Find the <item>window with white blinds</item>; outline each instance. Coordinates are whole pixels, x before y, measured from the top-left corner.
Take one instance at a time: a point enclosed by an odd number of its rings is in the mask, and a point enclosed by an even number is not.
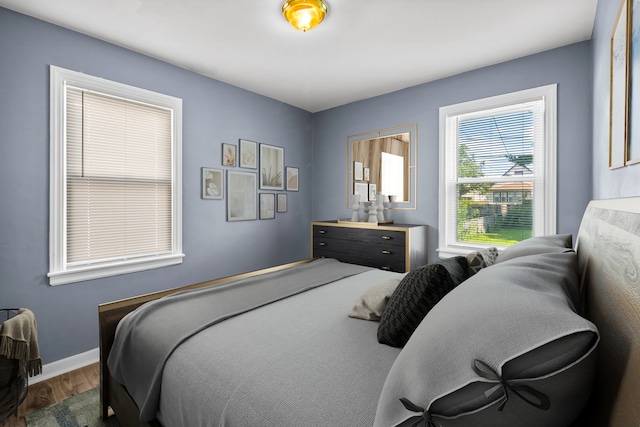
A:
[[[52,234],[50,261],[50,284],[61,284],[181,263],[180,189],[179,177],[181,101],[174,98],[52,67],[52,121]]]
[[[555,233],[555,184],[556,180],[555,103],[556,89],[554,85],[441,108],[440,113],[441,138],[440,145],[440,217],[439,250],[441,257],[466,253],[479,248],[493,246],[501,248],[533,236]]]

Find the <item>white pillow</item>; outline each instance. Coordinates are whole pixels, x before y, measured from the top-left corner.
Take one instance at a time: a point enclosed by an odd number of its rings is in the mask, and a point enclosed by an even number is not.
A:
[[[350,317],[366,320],[379,321],[387,302],[399,284],[407,273],[385,280],[366,290],[357,300],[348,316]]]

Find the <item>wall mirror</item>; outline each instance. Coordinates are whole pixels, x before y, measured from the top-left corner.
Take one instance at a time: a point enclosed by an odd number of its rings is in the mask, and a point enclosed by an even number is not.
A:
[[[417,124],[410,124],[397,127],[384,129],[348,136],[346,146],[347,155],[346,204],[350,208],[350,197],[354,194],[360,195],[361,202],[374,201],[376,194],[382,194],[386,196],[393,196],[387,206],[390,209],[416,209],[416,170],[417,148]]]

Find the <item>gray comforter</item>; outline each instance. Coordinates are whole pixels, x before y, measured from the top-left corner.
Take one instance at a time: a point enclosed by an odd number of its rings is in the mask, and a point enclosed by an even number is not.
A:
[[[348,310],[360,293],[372,284],[370,277],[364,281],[358,277],[383,273],[383,277],[396,273],[380,272],[331,260],[320,260],[283,272],[278,272],[207,289],[178,294],[144,305],[121,321],[108,362],[112,376],[126,387],[141,410],[141,419],[145,422],[158,416],[165,426],[184,425],[238,426],[259,425],[336,425],[325,416],[333,411],[331,406],[344,406],[345,402],[330,402],[331,395],[346,396],[361,393],[367,396],[366,413],[373,418],[379,392],[397,351],[377,344],[372,322],[346,318]],[[327,334],[325,322],[340,316],[337,325],[346,322],[355,327],[349,338],[341,331],[336,331],[337,342]],[[370,368],[362,369],[368,358],[381,360],[377,365],[385,371],[373,375],[375,386],[372,394],[365,374]],[[343,288],[348,290],[348,300],[337,312],[333,307]],[[297,412],[295,424],[283,424],[281,418],[291,411]],[[346,387],[353,387],[346,393],[332,393],[349,376]],[[327,401],[309,399],[318,389]],[[333,283],[352,276],[357,286],[348,286],[349,279]],[[300,421],[298,416],[310,416],[309,423]],[[365,425],[353,420],[340,425]],[[370,354],[373,348],[380,348],[380,354]],[[341,363],[344,353],[349,362]],[[359,345],[362,340],[368,341],[365,347]],[[346,299],[343,293],[337,301]]]

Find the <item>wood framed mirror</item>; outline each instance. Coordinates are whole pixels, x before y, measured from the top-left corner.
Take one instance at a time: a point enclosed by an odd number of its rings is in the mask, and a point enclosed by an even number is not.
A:
[[[346,144],[347,157],[346,198],[346,205],[350,208],[350,196],[359,193],[361,202],[372,201],[376,194],[382,194],[395,200],[385,204],[387,209],[416,209],[416,170],[417,148],[417,124],[410,124],[397,127],[378,130],[348,136]]]

